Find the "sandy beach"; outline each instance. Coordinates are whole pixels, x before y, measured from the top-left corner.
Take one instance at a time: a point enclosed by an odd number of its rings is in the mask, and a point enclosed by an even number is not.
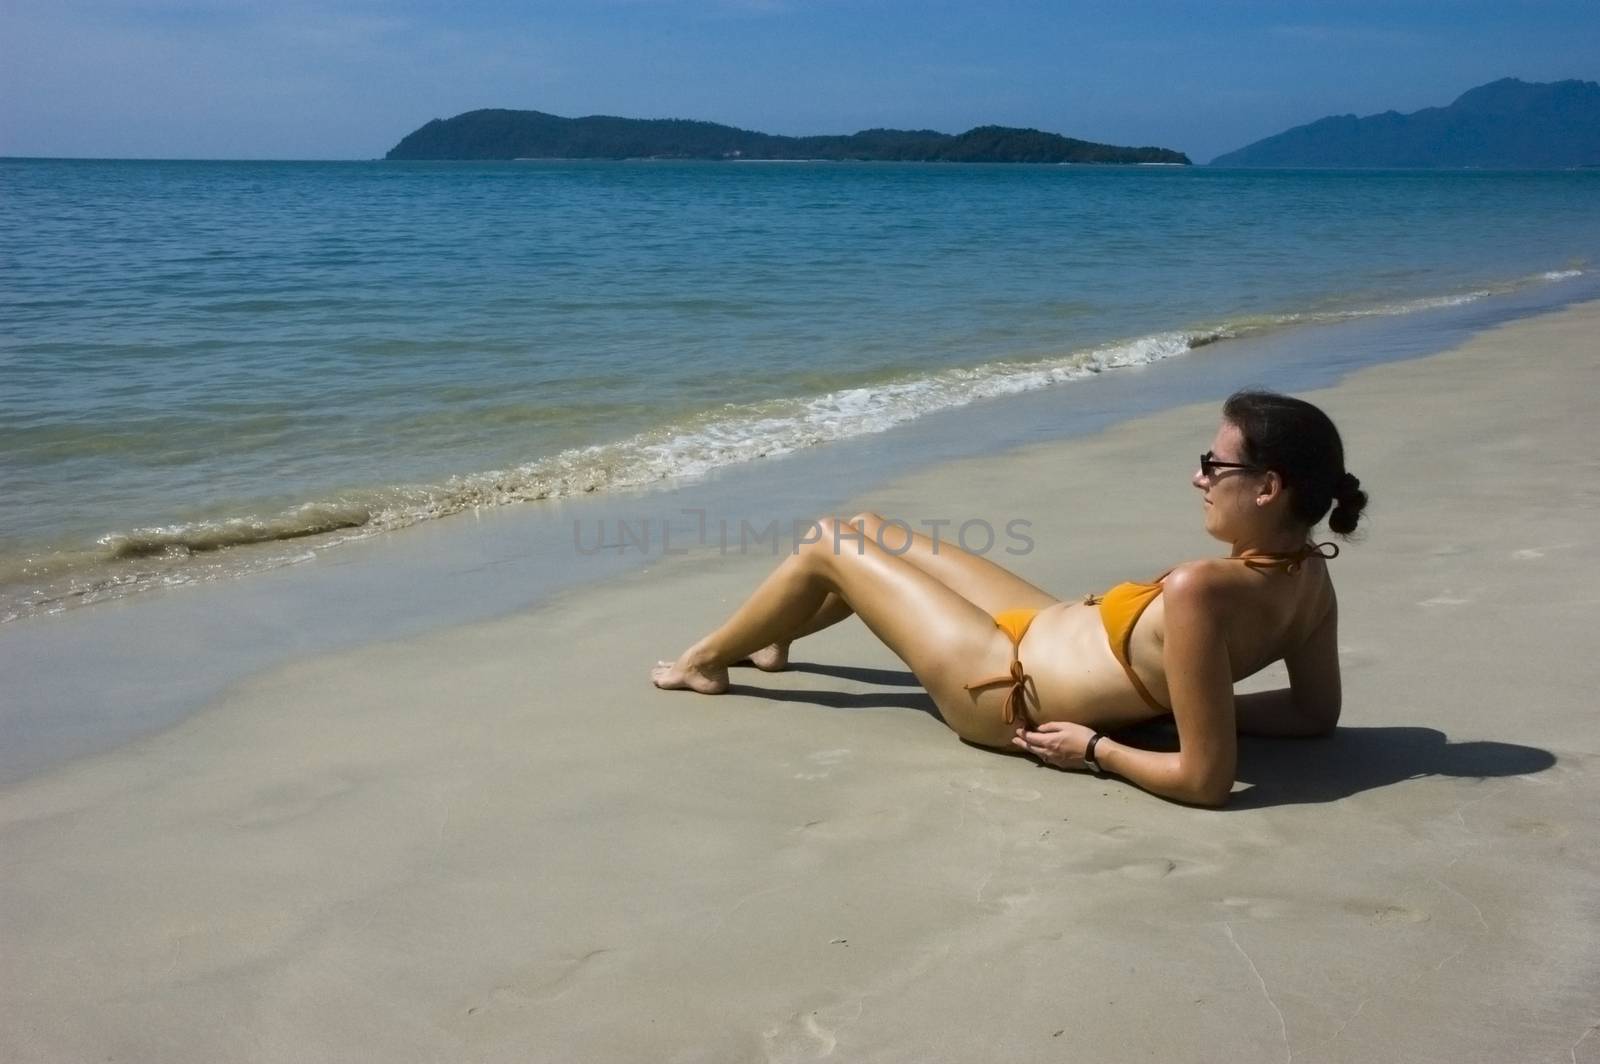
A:
[[[1600,755],[1592,713],[1600,676],[1592,631],[1600,584],[1590,564],[1600,506],[1600,437],[1591,414],[1600,385],[1600,302],[1501,326],[1444,355],[1368,369],[1309,397],[1332,414],[1373,504],[1362,537],[1331,564],[1340,599],[1345,713],[1333,739],[1241,742],[1240,784],[1225,810],[1185,809],[1132,787],[962,745],[936,719],[904,667],[853,620],[796,645],[792,672],[736,671],[734,692],[716,699],[653,690],[646,669],[721,619],[773,563],[769,552],[693,551],[512,617],[299,661],[252,677],[173,729],[0,789],[0,1060],[29,1061],[705,1061],[1150,1060],[1167,1062],[1600,1061]],[[1188,477],[1218,418],[1209,402],[1127,422],[1096,436],[945,465],[895,482],[854,506],[916,521],[1029,520],[1034,549],[1005,562],[1063,597],[1153,575],[1181,558],[1213,554]],[[1241,690],[1282,685],[1281,667],[1250,679]]]

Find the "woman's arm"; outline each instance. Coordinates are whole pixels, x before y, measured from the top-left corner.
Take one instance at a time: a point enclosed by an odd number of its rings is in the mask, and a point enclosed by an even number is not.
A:
[[[1291,687],[1238,695],[1235,699],[1238,730],[1240,734],[1279,738],[1313,738],[1329,736],[1335,729],[1339,715],[1336,706],[1331,713],[1314,710],[1303,704]]]
[[[1237,757],[1235,710],[1230,660],[1221,621],[1231,613],[1231,584],[1205,565],[1183,565],[1164,580],[1165,645],[1164,652],[1168,686],[1181,749],[1175,753],[1145,751],[1102,739],[1095,751],[1101,767],[1157,794],[1198,805],[1219,806],[1226,801],[1234,782]]]
[[[1242,733],[1281,737],[1312,737],[1332,734],[1341,713],[1342,691],[1337,642],[1337,598],[1331,598],[1328,611],[1304,643],[1285,656],[1290,680],[1290,688],[1241,695],[1236,698],[1238,730]]]

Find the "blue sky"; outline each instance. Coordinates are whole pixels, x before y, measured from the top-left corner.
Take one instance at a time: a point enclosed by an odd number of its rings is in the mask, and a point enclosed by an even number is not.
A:
[[[598,0],[564,2],[316,0],[0,0],[0,155],[220,158],[373,158],[424,121],[490,105],[560,113],[700,118],[779,134],[833,133],[879,126],[959,131],[984,123],[1034,127],[1101,142],[1175,147],[1199,161],[1325,114],[1441,106],[1474,85],[1508,75],[1536,81],[1600,77],[1600,8],[1594,0],[1317,3],[1261,0],[955,3],[936,0]]]

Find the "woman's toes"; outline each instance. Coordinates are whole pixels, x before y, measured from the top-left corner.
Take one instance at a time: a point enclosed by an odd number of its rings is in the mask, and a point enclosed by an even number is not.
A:
[[[725,666],[709,668],[684,663],[681,659],[673,662],[661,661],[651,670],[651,682],[661,689],[687,689],[706,694],[720,694],[728,689],[728,672]]]

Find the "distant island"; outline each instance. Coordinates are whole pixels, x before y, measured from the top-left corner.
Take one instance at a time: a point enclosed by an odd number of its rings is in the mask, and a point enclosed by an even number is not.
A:
[[[1153,147],[1122,147],[1078,140],[1032,129],[983,125],[956,136],[929,130],[870,129],[853,134],[794,137],[764,134],[709,122],[673,119],[635,119],[601,116],[570,119],[536,111],[482,109],[431,121],[403,138],[385,157],[390,160],[639,159],[704,160],[788,160],[1138,164],[1190,165],[1189,157],[1177,151]]]
[[[1562,168],[1600,165],[1600,83],[1576,80],[1537,84],[1506,78],[1468,90],[1446,108],[1428,108],[1408,115],[1392,111],[1360,118],[1354,115],[1332,116],[1294,128],[1211,160],[1212,167],[1269,167]]]

